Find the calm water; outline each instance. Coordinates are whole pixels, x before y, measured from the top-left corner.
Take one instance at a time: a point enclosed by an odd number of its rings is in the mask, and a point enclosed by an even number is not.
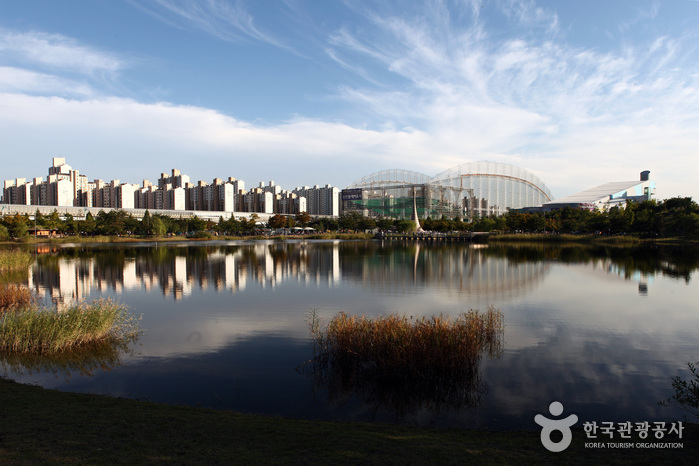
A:
[[[452,425],[498,429],[538,429],[532,418],[556,399],[583,421],[669,421],[681,419],[683,412],[657,405],[672,394],[671,376],[688,376],[687,361],[698,361],[699,286],[695,275],[699,257],[695,249],[611,249],[596,247],[483,247],[460,244],[435,246],[411,243],[383,243],[379,241],[277,242],[204,243],[39,247],[27,283],[60,308],[75,299],[116,298],[142,317],[145,333],[125,352],[57,361],[20,361],[1,358],[0,373],[13,379],[60,389],[300,418],[400,422],[423,425]],[[319,384],[306,363],[313,355],[306,319],[311,308],[327,319],[341,311],[372,316],[395,312],[416,316],[444,313],[455,316],[470,309],[486,309],[491,305],[503,311],[505,323],[503,350],[498,358],[482,357],[476,368],[478,376],[470,389],[468,402],[436,397],[424,392],[389,394],[372,384],[339,389]]]

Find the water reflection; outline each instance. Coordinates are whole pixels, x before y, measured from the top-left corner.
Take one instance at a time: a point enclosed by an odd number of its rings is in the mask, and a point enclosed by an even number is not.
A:
[[[61,306],[74,299],[119,295],[117,299],[143,316],[142,326],[146,329],[134,354],[106,358],[105,371],[94,360],[86,360],[84,377],[76,365],[70,366],[70,385],[54,376],[64,369],[27,363],[36,370],[14,378],[50,387],[278,415],[311,418],[390,421],[403,412],[408,422],[495,428],[531,428],[532,418],[557,399],[583,419],[609,421],[669,419],[656,401],[670,397],[668,380],[685,369],[679,361],[696,360],[696,280],[690,280],[699,265],[698,250],[672,247],[614,248],[595,246],[553,246],[531,245],[476,247],[463,244],[424,245],[415,243],[390,244],[379,241],[275,242],[251,242],[50,246],[39,252],[29,275],[19,279]],[[504,312],[507,323],[505,347],[499,359],[481,358],[475,372],[441,382],[445,390],[430,399],[421,388],[400,398],[412,383],[328,373],[316,387],[315,397],[307,377],[294,371],[301,362],[314,358],[305,320],[309,309],[317,309],[326,318],[344,310],[351,314],[457,315],[472,308],[482,310],[492,305]],[[12,371],[6,360],[0,370]]]
[[[133,349],[131,345],[132,341],[115,341],[109,340],[82,346],[51,354],[26,354],[0,353],[0,367],[4,373],[11,374],[17,376],[44,373],[50,373],[63,376],[66,381],[73,375],[90,376],[106,371],[110,371],[121,364],[124,357],[130,354]]]
[[[88,297],[94,292],[103,293],[109,291],[120,293],[130,289],[160,290],[162,294],[178,300],[191,295],[194,289],[224,291],[234,293],[243,291],[252,284],[272,289],[287,281],[309,284],[338,285],[343,279],[383,292],[419,291],[436,286],[448,293],[477,293],[481,295],[516,295],[535,286],[549,271],[549,263],[537,261],[490,261],[491,254],[487,249],[458,247],[451,245],[428,247],[412,244],[388,248],[380,242],[341,242],[315,243],[312,248],[304,242],[203,246],[81,247],[54,249],[40,255],[27,280],[39,293],[47,295],[59,306]]]
[[[487,390],[481,378],[480,362],[484,354],[492,359],[502,356],[504,330],[502,313],[492,308],[484,313],[474,312],[466,313],[453,320],[440,316],[418,319],[392,315],[379,319],[358,318],[341,312],[323,329],[315,314],[310,321],[313,338],[313,358],[296,369],[312,378],[314,390],[327,392],[330,403],[342,405],[352,398],[357,397],[374,412],[386,410],[392,413],[395,419],[404,419],[424,410],[436,415],[478,406]]]

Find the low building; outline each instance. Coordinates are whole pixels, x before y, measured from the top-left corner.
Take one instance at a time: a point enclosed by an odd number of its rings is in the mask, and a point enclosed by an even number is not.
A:
[[[656,189],[655,182],[649,179],[650,171],[647,170],[640,173],[640,180],[612,182],[591,188],[572,195],[551,201],[543,204],[540,210],[547,211],[561,209],[566,207],[606,211],[613,207],[624,207],[628,201],[639,202],[652,199]]]

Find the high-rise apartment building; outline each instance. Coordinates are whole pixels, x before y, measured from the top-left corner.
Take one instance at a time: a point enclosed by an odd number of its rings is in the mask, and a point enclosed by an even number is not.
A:
[[[194,183],[177,169],[172,169],[171,174],[162,173],[156,185],[144,179],[142,187],[113,180],[108,182],[98,179],[91,181],[67,164],[64,157],[54,157],[45,181],[39,176],[28,182],[24,177],[5,181],[0,202],[4,204],[70,206],[128,209],[214,211],[229,212],[256,212],[268,214],[281,213],[291,215],[306,211],[312,215],[339,215],[339,189],[329,185],[298,188],[292,192],[284,190],[273,181],[266,185],[262,181],[257,188],[246,191],[244,181],[231,177],[226,180],[215,178],[211,184],[201,181]]]

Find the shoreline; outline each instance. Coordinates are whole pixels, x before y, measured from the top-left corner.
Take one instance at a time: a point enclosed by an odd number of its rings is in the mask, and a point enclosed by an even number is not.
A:
[[[538,430],[505,432],[451,428],[447,429],[383,424],[301,420],[165,404],[99,395],[65,392],[22,384],[0,377],[0,390],[3,400],[0,410],[3,420],[0,426],[0,464],[74,463],[141,464],[145,463],[216,464],[265,464],[270,463],[297,464],[558,464],[565,461],[574,464],[604,463],[691,464],[699,452],[699,425],[686,423],[681,448],[668,449],[652,448],[588,448],[582,428],[574,429],[573,444],[561,453],[552,453],[543,448]]]

